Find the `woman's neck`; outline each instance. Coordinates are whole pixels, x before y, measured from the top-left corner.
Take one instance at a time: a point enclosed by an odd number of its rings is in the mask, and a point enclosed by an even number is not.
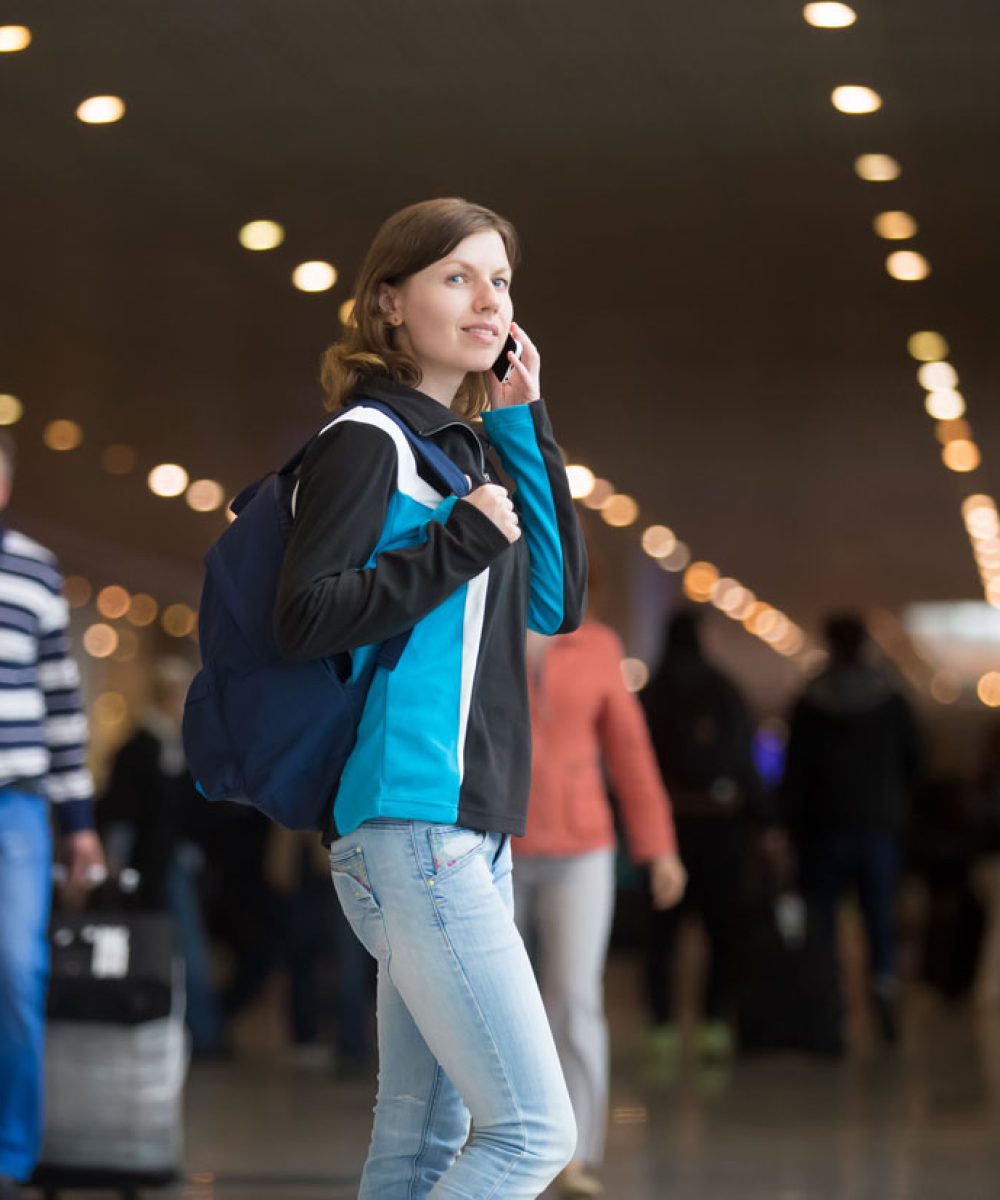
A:
[[[454,372],[430,367],[424,367],[421,363],[421,377],[418,387],[422,393],[437,401],[445,407],[451,409],[464,379],[464,373],[458,375]]]

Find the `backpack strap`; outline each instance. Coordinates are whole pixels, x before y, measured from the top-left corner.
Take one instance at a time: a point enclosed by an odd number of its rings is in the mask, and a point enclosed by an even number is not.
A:
[[[433,441],[416,433],[403,418],[389,406],[377,401],[365,398],[344,407],[343,411],[359,407],[369,407],[377,410],[394,422],[404,435],[417,458],[424,463],[445,487],[445,491],[461,498],[469,494],[471,487],[469,479]],[[368,674],[373,675],[376,665],[391,671],[395,668],[412,634],[412,628],[393,636],[381,644]],[[302,446],[277,472],[278,476],[289,477],[297,471],[313,441],[335,422],[330,422]],[[244,498],[242,494],[232,506],[238,512],[237,503]]]
[[[364,398],[345,407],[344,412],[352,408],[363,407],[375,409],[393,421],[401,430],[416,455],[437,477],[445,486],[446,491],[461,498],[467,496],[471,489],[469,479],[431,439],[417,434],[402,417],[389,406],[376,400]]]

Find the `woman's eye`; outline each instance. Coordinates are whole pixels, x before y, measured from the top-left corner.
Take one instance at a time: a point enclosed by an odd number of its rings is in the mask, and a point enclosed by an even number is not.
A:
[[[465,278],[464,274],[460,273],[456,273],[448,276],[448,282],[464,282]]]
[[[510,285],[510,281],[504,278],[498,278],[493,281],[497,291],[503,291],[508,289]]]

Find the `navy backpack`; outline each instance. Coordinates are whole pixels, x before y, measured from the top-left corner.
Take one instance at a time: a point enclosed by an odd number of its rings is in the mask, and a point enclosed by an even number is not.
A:
[[[331,807],[344,765],[354,746],[361,712],[376,667],[394,669],[412,632],[406,630],[382,644],[371,668],[359,680],[341,680],[332,658],[290,664],[279,655],[272,628],[277,585],[292,518],[292,495],[309,440],[277,473],[247,487],[231,504],[237,518],[205,556],[206,576],[200,605],[199,636],[203,666],[192,682],[185,704],[182,732],[186,757],[199,791],[210,800],[228,800],[251,804],[280,824],[292,830],[327,830],[331,824]],[[431,440],[418,436],[390,407],[364,399],[353,405],[378,409],[399,426],[417,457],[441,480],[445,494],[467,495],[470,485],[465,476]]]

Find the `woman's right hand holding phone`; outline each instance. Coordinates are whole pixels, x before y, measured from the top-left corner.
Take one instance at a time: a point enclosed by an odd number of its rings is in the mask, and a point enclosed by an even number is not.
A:
[[[463,497],[463,502],[469,503],[481,511],[505,536],[509,543],[515,543],[522,535],[515,509],[508,491],[500,485],[486,484],[474,488],[467,496]]]

